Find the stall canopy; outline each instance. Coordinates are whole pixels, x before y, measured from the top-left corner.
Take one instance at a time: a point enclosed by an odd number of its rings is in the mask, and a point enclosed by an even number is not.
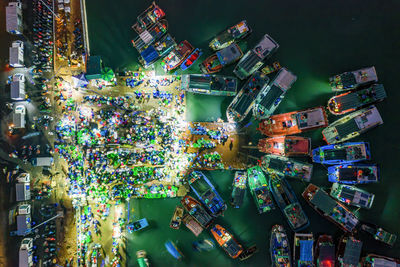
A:
[[[72,77],[73,85],[75,87],[84,87],[89,84],[88,83],[88,82],[84,74],[82,73],[78,75]]]
[[[107,67],[106,66],[103,70],[102,68],[102,73],[101,78],[106,81],[108,82],[112,80],[114,77],[114,73],[112,69]]]

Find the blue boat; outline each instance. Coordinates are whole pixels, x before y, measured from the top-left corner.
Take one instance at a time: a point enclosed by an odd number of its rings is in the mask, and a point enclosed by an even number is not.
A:
[[[375,164],[358,164],[356,165],[346,164],[331,166],[328,169],[328,180],[333,183],[350,184],[350,185],[357,184],[375,183],[379,181],[379,167]]]
[[[167,241],[165,244],[165,246],[167,250],[174,258],[178,260],[182,259],[183,255],[178,249],[175,244],[171,241]]]
[[[203,173],[199,171],[193,171],[189,177],[189,184],[191,188],[200,200],[207,208],[212,216],[217,217],[223,213],[226,210],[227,206],[224,201],[218,193],[213,185]]]
[[[144,218],[142,219],[141,219],[132,223],[127,226],[129,232],[137,231],[141,230],[145,228],[149,225],[147,220],[148,219]]]
[[[184,70],[185,70],[192,66],[200,57],[203,53],[201,49],[197,48],[196,48],[189,57],[185,59],[185,60],[181,65],[181,69]]]
[[[312,158],[313,162],[325,164],[339,164],[356,162],[365,160],[369,160],[371,157],[370,151],[370,147],[368,142],[350,142],[348,143],[338,144],[334,144],[328,145],[313,149],[312,154]]]
[[[290,185],[284,177],[279,175],[275,173],[269,173],[269,184],[272,195],[287,221],[292,230],[296,232],[304,229],[309,226],[309,221],[300,204],[298,201],[294,192]]]
[[[192,244],[193,249],[199,252],[208,251],[214,250],[215,246],[214,242],[210,239],[202,239],[204,240],[194,241]]]

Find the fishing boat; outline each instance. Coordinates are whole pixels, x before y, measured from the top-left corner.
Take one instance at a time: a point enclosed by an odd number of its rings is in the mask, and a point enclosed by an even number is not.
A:
[[[144,218],[139,220],[138,220],[127,226],[129,231],[138,231],[143,229],[147,227],[148,226],[149,226],[148,222],[146,218]]]
[[[379,167],[375,164],[359,164],[355,165],[347,164],[343,164],[341,165],[337,165],[328,167],[328,180],[333,183],[350,184],[357,184],[376,183],[380,180],[379,173]]]
[[[312,158],[313,162],[325,164],[332,164],[351,163],[365,160],[369,160],[371,157],[370,151],[370,147],[368,142],[351,142],[349,143],[338,144],[332,145],[328,145],[316,148],[312,150]]]
[[[202,239],[204,240],[194,241],[192,244],[193,249],[200,252],[207,251],[205,252],[213,250],[215,247],[215,246],[214,242],[210,239]]]
[[[180,260],[183,258],[183,255],[172,241],[167,241],[165,244],[165,246],[167,250],[175,259]]]
[[[306,234],[308,233],[295,233],[294,238],[293,258],[294,266],[299,267],[314,267],[314,259],[313,248],[314,240],[313,235],[312,233]]]
[[[173,216],[171,219],[170,223],[170,227],[174,229],[179,229],[180,227],[180,226],[184,212],[184,209],[182,207],[178,206],[175,209]]]
[[[206,74],[214,73],[219,71],[224,67],[237,61],[243,56],[243,54],[240,48],[236,43],[232,43],[232,44],[225,48],[217,52],[206,59],[199,65],[202,72]]]
[[[251,33],[251,29],[248,24],[246,20],[244,20],[227,29],[220,33],[209,43],[209,47],[214,50],[216,51],[224,48],[229,46],[229,45],[235,41],[238,41],[244,38],[249,34]]]
[[[299,111],[295,111],[281,114],[272,115],[267,119],[260,122],[258,130],[263,134],[271,137],[287,135],[292,135],[305,132],[311,130],[328,126],[328,122],[326,113],[323,107],[316,107]]]
[[[400,265],[400,259],[390,258],[390,257],[373,254],[369,254],[361,260],[361,267],[399,267]]]
[[[203,231],[203,227],[191,216],[189,214],[185,214],[182,219],[182,220],[184,224],[196,237]]]
[[[149,267],[150,265],[149,260],[148,260],[146,251],[142,250],[136,252],[137,260],[139,267]]]
[[[328,235],[321,235],[317,240],[315,247],[315,252],[314,254],[316,259],[316,263],[317,267],[334,267],[335,265],[335,244],[332,238],[332,236]]]
[[[163,19],[148,28],[138,35],[135,39],[131,41],[133,46],[137,49],[139,53],[141,52],[154,42],[161,38],[164,34],[166,34],[168,28],[168,24],[166,20]]]
[[[140,53],[139,61],[145,69],[149,67],[159,59],[168,53],[173,49],[175,48],[176,44],[175,40],[169,35],[171,34],[166,34],[159,40],[155,42]]]
[[[238,84],[237,78],[229,76],[214,75],[202,74],[186,74],[182,75],[181,82],[181,89],[185,91],[194,93],[210,95],[225,96],[232,96],[236,95],[237,88]]]
[[[137,22],[131,27],[139,34],[140,34],[146,30],[151,25],[165,17],[165,12],[153,1],[151,5],[137,17]]]
[[[384,243],[389,246],[393,247],[397,239],[397,236],[395,235],[374,224],[363,222],[361,225],[360,229],[370,234],[374,239]]]
[[[270,245],[270,254],[272,265],[272,267],[292,267],[292,257],[288,237],[284,228],[282,225],[274,225],[271,230]]]
[[[263,88],[268,85],[269,79],[266,75],[259,72],[255,72],[248,80],[243,86],[240,91],[232,101],[228,107],[226,113],[228,120],[232,123],[236,122],[238,123],[244,120],[244,119],[248,114],[253,107],[256,98]]]
[[[333,183],[330,193],[331,196],[345,204],[362,208],[370,209],[373,203],[375,195],[359,188],[349,185],[345,185],[337,183]]]
[[[379,125],[383,124],[383,121],[376,107],[372,105],[366,108],[356,111],[337,120],[331,124],[326,128],[322,131],[323,139],[329,144],[331,144],[343,142],[353,138]]]
[[[297,77],[291,72],[285,68],[281,68],[273,80],[264,88],[262,90],[257,97],[253,109],[253,115],[256,119],[260,120],[269,118],[271,116],[282,101],[286,93],[297,79]]]
[[[247,52],[241,59],[236,66],[233,72],[241,80],[245,79],[251,75],[259,69],[263,65],[263,61],[265,60],[275,52],[279,47],[278,43],[273,40],[268,34],[265,34],[255,47]]]
[[[342,115],[354,111],[358,109],[375,103],[381,101],[387,97],[383,84],[374,84],[367,88],[355,91],[351,91],[340,94],[333,97],[329,99],[327,107],[330,112],[334,115]]]
[[[212,222],[213,218],[209,215],[199,202],[190,196],[186,195],[181,199],[181,203],[185,209],[202,227],[207,228],[209,227]]]
[[[233,208],[240,208],[241,204],[242,205],[246,189],[247,177],[247,172],[245,171],[236,171],[235,174],[233,182],[233,188],[230,202]]]
[[[342,204],[338,202],[327,194],[324,190],[313,184],[309,184],[305,190],[302,194],[304,198],[308,203],[313,208],[322,216],[326,218],[335,224],[339,227],[344,231],[350,233],[354,231],[356,227],[359,223],[358,217]]]
[[[279,176],[275,173],[269,173],[269,184],[272,195],[274,198],[277,205],[280,209],[287,221],[292,230],[296,232],[304,229],[309,226],[309,221],[300,204],[298,201],[294,192],[290,185],[283,176]]]
[[[216,190],[215,188],[205,175],[199,171],[192,171],[189,177],[189,184],[192,190],[206,207],[209,211],[212,216],[217,217],[222,214],[226,210],[227,206],[224,201]]]
[[[329,78],[330,85],[333,91],[341,91],[352,90],[364,85],[377,82],[378,80],[376,71],[374,66],[369,67],[354,71],[348,72],[333,76]]]
[[[338,265],[338,266],[345,267],[358,267],[359,265],[362,247],[363,244],[362,241],[356,239],[352,236],[343,235],[341,238],[338,245],[337,256],[336,254]]]
[[[185,59],[192,53],[194,49],[192,45],[187,41],[185,41],[187,40],[183,41],[166,56],[161,63],[161,65],[165,73],[166,72],[171,71],[175,69],[180,66]]]
[[[197,48],[192,52],[192,54],[186,58],[180,66],[183,71],[186,70],[192,66],[194,62],[196,62],[200,57],[203,53],[201,49]]]
[[[222,247],[229,256],[234,259],[238,257],[243,251],[243,249],[241,245],[235,240],[232,234],[231,234],[224,228],[218,224],[216,224],[212,229],[211,227],[211,232],[213,236],[216,240],[218,244]]]
[[[255,245],[254,245],[244,250],[243,251],[239,256],[239,260],[241,261],[246,260],[253,256],[258,250],[257,246]]]
[[[298,179],[304,181],[308,182],[311,180],[313,168],[313,165],[308,163],[297,161],[286,157],[268,154],[261,158],[261,166],[265,172],[269,169],[278,174]]]
[[[258,148],[260,152],[267,153],[275,155],[291,157],[289,156],[309,156],[311,153],[311,140],[312,139],[298,136],[281,136],[279,137],[275,137],[260,139],[258,144]]]
[[[260,166],[255,166],[247,170],[248,178],[248,183],[250,191],[255,201],[258,213],[261,214],[274,209],[274,205],[272,201],[268,184],[265,176]]]
[[[268,75],[272,73],[281,69],[282,68],[280,63],[277,61],[275,62],[274,62],[270,65],[265,66],[261,71],[265,74]]]

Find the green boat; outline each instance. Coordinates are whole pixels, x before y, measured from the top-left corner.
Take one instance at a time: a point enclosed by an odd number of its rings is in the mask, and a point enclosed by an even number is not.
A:
[[[139,267],[148,267],[150,266],[146,251],[142,250],[138,251],[137,250],[136,256],[137,254],[137,260]]]
[[[255,166],[247,170],[248,174],[248,182],[249,188],[256,204],[259,214],[261,214],[274,209],[274,205],[271,197],[268,183],[266,178],[260,166]]]

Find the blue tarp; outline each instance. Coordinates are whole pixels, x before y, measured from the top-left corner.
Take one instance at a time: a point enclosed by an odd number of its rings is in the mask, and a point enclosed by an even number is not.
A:
[[[313,260],[313,252],[312,254],[313,246],[313,240],[300,240],[300,261],[308,261],[312,262]]]
[[[159,55],[158,53],[153,46],[150,46],[142,52],[141,51],[141,56],[146,63],[146,64],[150,64],[151,63],[159,57]]]

